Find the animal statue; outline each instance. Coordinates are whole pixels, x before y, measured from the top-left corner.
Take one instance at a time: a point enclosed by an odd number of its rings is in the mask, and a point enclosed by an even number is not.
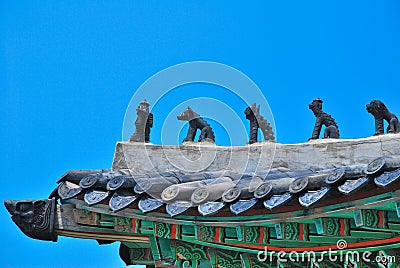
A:
[[[189,107],[186,110],[181,113],[181,115],[177,116],[177,119],[183,121],[188,121],[189,123],[189,127],[187,135],[185,139],[183,140],[184,142],[189,141],[194,141],[196,134],[197,130],[200,129],[201,131],[200,138],[199,136],[198,142],[202,142],[206,141],[215,143],[215,138],[214,133],[211,127],[202,117]]]
[[[260,113],[260,105],[256,106],[256,103],[251,104],[253,105],[247,107],[244,112],[246,116],[246,117],[250,122],[250,135],[248,144],[250,144],[258,142],[258,129],[260,128],[263,134],[265,142],[266,141],[270,141],[275,142],[275,137],[272,128],[268,122]]]
[[[135,122],[135,130],[134,134],[130,137],[130,141],[133,142],[146,142],[146,143],[150,142],[150,130],[153,125],[153,114],[149,112],[149,104],[145,99],[144,101],[140,103],[136,110],[137,112],[137,118]]]
[[[395,114],[391,113],[382,101],[378,100],[373,100],[368,104],[366,105],[366,109],[369,113],[373,115],[375,120],[375,134],[373,135],[379,135],[384,134],[384,120],[388,121],[387,133],[399,133],[400,131],[400,124],[398,119]]]
[[[54,221],[57,203],[54,197],[51,199],[37,200],[5,201],[5,206],[12,216],[12,219],[20,229],[23,233],[29,237],[36,239],[50,241],[57,241],[57,236],[54,232]]]
[[[317,139],[318,139],[323,125],[326,127],[324,133],[324,138],[334,138],[338,139],[340,138],[339,129],[337,124],[332,116],[322,111],[322,105],[323,101],[321,99],[317,98],[317,99],[313,100],[311,104],[309,104],[309,109],[313,112],[316,117],[316,120],[312,135],[312,137],[308,140]]]
[[[153,124],[153,114],[151,113],[149,113],[146,123],[145,128],[145,143],[149,143],[150,141],[150,129],[152,128]]]

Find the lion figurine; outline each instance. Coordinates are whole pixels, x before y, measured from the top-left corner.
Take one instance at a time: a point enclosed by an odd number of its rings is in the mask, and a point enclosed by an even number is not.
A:
[[[391,113],[382,101],[378,100],[373,100],[368,104],[366,105],[366,109],[369,113],[373,115],[375,120],[375,134],[373,135],[380,135],[384,134],[384,120],[388,121],[387,133],[399,133],[400,131],[400,124],[398,119],[395,114]]]
[[[202,142],[206,141],[214,143],[215,142],[215,138],[214,133],[211,127],[202,117],[189,107],[184,111],[182,112],[180,116],[177,116],[177,119],[183,121],[188,121],[189,123],[189,127],[187,135],[185,139],[183,140],[184,142],[189,141],[194,141],[196,134],[197,130],[200,129],[201,131],[200,138],[199,136],[198,142]]]
[[[326,125],[325,126],[324,138],[334,138],[338,139],[340,138],[339,129],[337,124],[332,116],[322,111],[322,105],[323,101],[321,99],[317,98],[318,99],[313,100],[311,104],[309,104],[309,109],[313,112],[316,117],[316,120],[312,135],[312,137],[308,140],[317,139],[318,139],[321,131],[322,125]]]

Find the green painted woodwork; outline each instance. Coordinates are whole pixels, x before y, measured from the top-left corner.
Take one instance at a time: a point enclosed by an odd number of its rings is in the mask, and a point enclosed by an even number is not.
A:
[[[379,232],[363,230],[351,230],[351,237],[357,238],[361,238],[365,240],[378,239],[385,239],[393,237],[393,233],[385,232]]]
[[[348,236],[350,233],[350,220],[348,219],[336,218],[318,218],[320,219],[316,219],[315,223],[317,234],[321,235],[334,236]]]
[[[175,260],[174,265],[174,266],[178,267],[182,267],[183,263],[183,261],[179,259],[180,260]]]
[[[364,210],[356,210],[354,213],[354,218],[355,224],[357,227],[361,227],[361,226],[365,227],[378,228],[383,229],[388,227],[387,212],[388,211],[377,210],[371,209],[368,209]]]
[[[269,233],[269,229],[268,227],[264,227],[258,226],[260,227],[251,226],[253,227],[247,226],[240,226],[236,228],[236,235],[237,239],[227,238],[225,238],[225,242],[234,243],[240,243],[261,244],[267,244],[270,236]]]
[[[182,264],[182,268],[192,268],[191,262],[189,261],[183,261]]]
[[[337,268],[343,268],[343,263],[339,263],[336,261],[332,261],[325,259],[323,259],[325,260],[321,262],[318,266],[318,267],[322,267]]]
[[[193,261],[181,260],[177,260],[174,265],[174,266],[178,267],[187,268],[211,268],[212,266],[209,260],[202,260],[198,261],[194,260]]]
[[[140,233],[141,220],[137,219],[131,219],[131,230],[132,232],[137,234]]]
[[[209,247],[211,248],[207,248],[207,252],[211,265],[212,268],[219,268],[218,265],[217,254],[217,250],[215,248]]]
[[[389,211],[388,212],[388,221],[394,223],[400,223],[400,219],[397,215],[397,212]]]
[[[206,247],[203,246],[190,243],[183,242],[178,240],[171,240],[171,244],[170,245],[172,254],[175,259],[188,260],[208,260],[207,256],[206,255]]]
[[[400,219],[400,202],[396,202],[396,209],[397,215]]]
[[[195,261],[195,263],[194,265],[192,261],[192,267],[195,268],[211,268],[212,266],[209,260],[201,260],[199,261]]]
[[[130,256],[131,260],[135,260],[137,264],[141,260],[148,260],[152,261],[151,255],[150,254],[149,249],[143,248],[137,248],[129,251],[130,252]]]
[[[196,240],[196,239],[195,235],[181,235],[181,239],[184,241],[191,241]]]
[[[285,235],[284,232],[284,228],[282,228],[282,224],[276,224],[275,227],[276,238],[280,239],[284,239]]]
[[[138,264],[154,264],[154,262],[152,254],[151,249],[147,247],[141,247],[143,246],[142,244],[132,243],[124,243],[129,249],[129,257],[131,261],[131,263]]]
[[[171,249],[171,241],[170,239],[162,238],[158,238],[157,240],[158,242],[159,250],[161,254],[163,260],[167,260],[171,261],[175,259],[175,257]]]
[[[140,234],[149,235],[154,235],[154,226],[153,222],[145,220],[141,220],[139,230]]]
[[[184,235],[190,235],[194,236],[195,234],[195,226],[191,225],[181,225],[181,234]]]
[[[222,227],[215,227],[209,226],[197,225],[195,231],[195,236],[199,241],[212,242],[216,242],[223,243],[225,238],[224,228]]]
[[[115,231],[120,232],[124,232],[128,233],[132,232],[131,227],[131,223],[130,218],[120,217],[115,217],[114,220],[114,227]]]
[[[216,255],[218,267],[225,268],[242,268],[242,263],[240,255],[241,255],[240,252],[235,251],[219,250],[217,252],[216,250]]]
[[[125,242],[121,242],[128,247],[133,249],[140,248],[146,248],[150,249],[150,244],[140,243]]]
[[[400,232],[400,223],[393,223],[389,222],[388,225],[388,230],[395,232]]]
[[[153,259],[157,261],[162,260],[162,257],[159,249],[158,244],[156,237],[150,237],[150,246],[153,257]]]
[[[238,228],[230,227],[224,227],[224,231],[226,239],[227,238],[238,238],[237,229]]]
[[[254,243],[257,243],[257,240],[260,235],[259,231],[265,232],[265,230],[259,230],[259,228],[255,226],[238,226],[236,229],[237,233],[237,237],[239,241]],[[263,229],[268,227],[262,227]]]
[[[307,241],[295,240],[284,240],[284,241],[280,239],[270,239],[268,245],[279,247],[312,247],[324,245],[329,244],[333,244],[331,243],[322,243],[318,241],[316,242]]]
[[[154,225],[154,235],[158,237],[165,238],[169,238],[171,233],[170,224],[161,222],[155,222]]]
[[[165,238],[179,239],[181,236],[181,226],[179,225],[171,224],[160,222],[155,222],[154,225],[154,235],[158,237]]]
[[[378,266],[379,267],[383,267],[394,268],[399,267],[400,263],[399,261],[400,259],[398,254],[395,253],[400,253],[393,250],[381,250],[376,253],[377,257],[379,257],[379,262],[377,262]]]
[[[240,254],[241,263],[243,268],[252,268],[252,262],[249,254],[245,253],[244,254]]]
[[[141,228],[144,229],[148,229],[152,230],[153,228],[153,221],[146,220],[142,220],[141,223]]]
[[[99,225],[102,226],[106,227],[110,226],[113,227],[115,223],[114,222],[114,217],[110,215],[104,214],[98,214],[100,215],[99,220]]]
[[[74,221],[79,224],[86,225],[95,226],[99,226],[99,214],[88,210],[73,209],[73,211]]]
[[[274,260],[268,263],[257,259],[258,250],[249,248],[255,245],[287,248],[325,246],[330,245],[334,247],[339,239],[344,239],[349,243],[363,242],[380,239],[398,238],[400,230],[400,189],[380,195],[329,206],[290,212],[275,213],[269,212],[264,214],[240,216],[221,216],[210,216],[206,217],[183,215],[172,218],[163,213],[155,212],[146,214],[137,213],[135,209],[128,209],[117,213],[110,212],[106,206],[100,204],[92,207],[88,207],[78,200],[74,201],[74,230],[82,229],[88,232],[121,236],[142,236],[151,240],[134,248],[135,243],[125,243],[130,248],[136,250],[132,258],[143,258],[145,252],[164,265],[174,264],[179,267],[196,267],[200,268],[219,267],[250,267],[254,268],[269,267],[305,267],[302,262],[290,263],[276,263],[277,252],[273,254]],[[396,254],[387,250],[400,248],[400,242],[391,242],[386,244],[371,245],[367,248],[357,248],[356,251],[362,252],[367,250],[379,254]],[[317,263],[308,265],[312,267],[343,267],[343,265],[325,259]],[[384,267],[380,264],[356,262],[355,267]],[[385,267],[398,267],[398,256],[395,263]],[[354,251],[356,249],[345,249],[343,253]]]
[[[265,261],[259,260],[256,254],[246,254],[248,257],[251,263],[251,268],[276,268],[277,266],[275,260],[270,261],[269,259]]]
[[[280,223],[275,225],[275,230],[277,239],[292,240],[296,240],[307,241],[309,232],[308,229],[308,224],[298,223],[287,222],[285,223]]]
[[[233,250],[219,249],[215,247],[213,247],[217,245],[208,244],[210,245],[203,247],[201,252],[205,254],[206,250],[207,251],[209,256],[210,256],[211,263],[218,263],[218,257],[220,257],[220,252],[224,253],[229,252],[230,257],[227,259],[232,258],[236,258],[235,256],[237,251]],[[191,244],[179,241],[174,241],[181,244],[184,249],[185,247],[188,252],[189,250],[188,254],[190,254],[195,250],[192,248],[199,248],[198,245]],[[253,265],[258,262],[260,262],[261,261],[257,260],[257,251],[252,254],[247,254],[249,255]],[[324,265],[320,267],[332,267],[327,265],[328,263],[326,259],[326,258],[319,264]],[[242,255],[245,253],[243,253],[237,252],[241,254],[240,256],[239,256],[242,261],[243,259]],[[342,251],[342,255],[344,256],[348,252],[346,251]],[[261,264],[265,264],[271,261],[269,259],[264,262]],[[319,261],[320,261],[320,257],[317,253],[316,256],[317,256]],[[261,265],[260,267],[270,267],[269,265],[265,266]],[[284,257],[289,258],[288,254],[287,253]],[[191,259],[190,255],[187,255],[187,258]],[[340,260],[340,257],[338,255],[337,260]],[[303,264],[298,267],[305,267]],[[221,257],[226,259],[228,257],[224,256],[226,257]],[[188,245],[192,246],[188,248],[187,249]],[[350,250],[351,253],[355,250]],[[206,257],[208,257],[203,255],[205,259]],[[290,267],[295,267],[293,266],[287,266]],[[227,263],[231,263],[230,261]],[[277,266],[273,266],[271,267],[275,267]],[[238,250],[237,248],[234,249]]]
[[[394,203],[400,202],[400,190],[391,191],[378,195],[343,203],[335,204],[319,208],[312,208],[290,212],[286,212],[277,214],[273,213],[266,213],[260,214],[255,212],[253,215],[245,216],[241,216],[233,215],[229,217],[220,217],[210,216],[204,217],[180,215],[173,218],[166,214],[156,212],[147,214],[142,213],[140,210],[132,209],[128,209],[119,212],[119,215],[127,216],[152,222],[165,222],[183,225],[195,225],[199,223],[205,226],[219,226],[222,222],[229,227],[240,226],[275,226],[277,219],[285,219],[287,221],[301,222],[323,217],[354,218],[354,208],[366,209],[372,206],[376,207],[389,206]],[[70,202],[76,204],[77,208],[81,208],[96,212],[108,214],[112,213],[106,205],[98,205],[90,207],[80,200],[71,200]]]
[[[214,231],[214,227],[208,226],[196,226],[196,230],[195,235],[197,240],[198,239],[199,241],[212,242],[215,234]]]
[[[281,261],[277,260],[276,263],[276,267],[288,268],[297,267],[301,268],[309,266],[308,265],[308,263],[299,261],[286,261],[288,260]]]
[[[336,243],[337,243],[338,240],[343,239],[348,243],[351,243],[360,242],[362,239],[356,237],[346,236],[341,237],[333,236],[314,235],[309,235],[309,239],[311,243],[312,242],[316,243],[316,242],[321,245],[332,245]]]
[[[243,237],[245,242],[256,243],[257,241],[258,235],[259,237],[258,229],[257,227],[247,226],[245,226],[244,229],[244,235]]]

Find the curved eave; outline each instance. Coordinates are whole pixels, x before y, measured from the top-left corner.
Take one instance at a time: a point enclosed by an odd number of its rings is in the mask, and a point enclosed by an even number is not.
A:
[[[223,211],[213,216],[200,216],[195,208],[189,209],[184,215],[180,215],[173,217],[166,213],[165,207],[152,212],[144,213],[139,209],[127,208],[117,213],[110,211],[108,204],[99,204],[91,206],[79,199],[74,199],[64,202],[74,204],[76,208],[117,217],[126,217],[175,224],[200,224],[210,226],[221,226],[221,222],[234,226],[275,224],[284,221],[288,222],[295,221],[302,222],[323,217],[340,217],[353,218],[352,214],[355,211],[365,209],[382,209],[397,213],[396,203],[400,201],[400,189],[395,186],[387,188],[378,188],[372,191],[366,192],[360,192],[352,196],[341,196],[337,198],[321,201],[317,207],[309,208],[305,208],[298,204],[297,205],[280,207],[273,211],[266,210],[265,208],[255,208],[240,215],[234,215],[229,211]]]
[[[347,250],[355,249],[364,250],[381,248],[397,248],[400,244],[400,219],[398,215],[400,199],[400,191],[393,187],[385,189],[378,189],[365,198],[361,192],[351,200],[340,203],[295,211],[283,211],[261,215],[227,216],[221,215],[210,217],[184,215],[172,218],[163,211],[144,213],[137,209],[126,209],[117,213],[110,211],[108,206],[100,204],[93,206],[88,206],[84,201],[76,199],[69,200],[67,204],[59,205],[56,227],[56,233],[60,235],[85,238],[144,243],[149,243],[145,238],[156,237],[164,237],[157,228],[161,226],[165,228],[175,228],[175,233],[170,232],[166,237],[201,245],[252,253],[262,250],[265,245],[271,250],[289,252],[293,250],[312,250],[319,253],[329,248],[336,249],[336,242],[341,239],[347,239]],[[243,239],[243,230],[248,227],[260,230],[268,230],[268,240],[251,242]],[[287,224],[291,224],[297,228],[307,230],[307,235],[299,233],[296,241],[291,237],[279,236],[279,230]],[[345,222],[343,228],[348,230],[339,230],[337,234],[327,234],[323,226],[325,218]],[[364,212],[376,213],[376,217],[385,217],[378,220],[375,226],[367,225],[368,220]],[[200,234],[203,227],[212,231],[213,235],[209,237]],[[121,219],[125,220],[125,229],[117,222]]]

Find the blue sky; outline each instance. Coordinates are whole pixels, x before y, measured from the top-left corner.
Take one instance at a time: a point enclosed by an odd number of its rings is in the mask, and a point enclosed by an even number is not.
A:
[[[396,1],[264,1],[242,4],[188,2],[132,1],[107,2],[81,1],[62,3],[51,1],[1,1],[0,7],[0,100],[2,111],[0,118],[0,129],[2,184],[1,199],[45,198],[56,185],[56,181],[66,170],[108,168],[111,164],[115,143],[120,140],[125,111],[134,93],[146,79],[167,67],[189,61],[212,61],[232,66],[250,77],[259,87],[268,101],[275,120],[278,142],[287,143],[305,142],[311,135],[315,118],[307,105],[317,96],[324,100],[324,109],[335,117],[339,125],[342,138],[367,137],[374,133],[373,117],[365,111],[365,105],[373,99],[382,99],[393,113],[400,114],[400,3]],[[2,207],[0,214],[3,249],[0,253],[0,261],[4,267],[72,267],[124,266],[118,255],[118,245],[98,246],[96,242],[60,237],[58,243],[35,241],[24,236],[12,222],[6,210]],[[168,97],[178,103],[197,97],[209,97],[231,105],[233,109],[242,120],[244,107],[239,100],[232,100],[224,89],[210,85],[188,85],[180,88]],[[165,108],[158,106],[152,138],[155,143],[161,143],[160,121],[173,108],[165,98]],[[243,144],[243,136],[230,140],[223,126],[217,126],[216,130],[217,144]],[[184,135],[176,128],[163,129],[174,144],[178,143]],[[208,113],[219,112],[211,107]]]

